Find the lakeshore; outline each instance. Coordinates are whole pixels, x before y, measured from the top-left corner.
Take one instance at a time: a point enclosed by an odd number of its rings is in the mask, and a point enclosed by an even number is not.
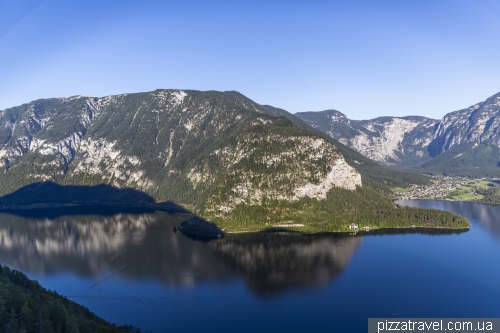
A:
[[[469,230],[453,230],[438,228],[404,228],[374,229],[370,231],[306,234],[302,232],[270,232],[231,234],[206,242],[186,237],[173,229],[188,218],[187,214],[165,212],[101,214],[95,210],[85,215],[32,216],[28,217],[0,212],[0,231],[5,241],[0,244],[0,260],[8,266],[23,272],[43,286],[85,306],[98,315],[114,323],[133,323],[142,330],[187,332],[201,330],[227,332],[249,332],[275,330],[328,332],[335,328],[345,332],[366,332],[366,317],[390,316],[399,309],[408,309],[408,316],[424,316],[434,313],[441,316],[492,315],[498,311],[498,291],[496,287],[500,272],[494,264],[500,255],[498,223],[496,219],[499,207],[473,203],[415,200],[398,203],[417,205],[422,208],[443,208],[466,217],[474,227]],[[470,293],[457,296],[456,287],[466,286]],[[225,326],[210,321],[216,314]],[[461,267],[473,267],[462,272]],[[248,320],[258,316],[260,321]]]
[[[476,179],[463,177],[445,176],[431,176],[431,185],[413,185],[407,188],[393,188],[394,199],[399,200],[407,200],[422,199],[435,200],[458,201],[465,201],[482,202],[485,197],[485,191],[499,186],[500,178],[484,178]]]

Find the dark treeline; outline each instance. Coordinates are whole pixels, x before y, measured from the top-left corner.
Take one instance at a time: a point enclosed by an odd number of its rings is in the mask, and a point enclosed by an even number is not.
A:
[[[0,331],[7,333],[20,333],[24,332],[47,333],[57,332],[64,333],[89,332],[125,332],[95,315],[86,308],[52,291],[48,291],[36,282],[29,279],[21,272],[0,265]]]
[[[465,144],[453,147],[449,150],[418,166],[412,167],[412,170],[421,173],[425,173],[449,176],[461,176],[476,179],[486,177],[498,177],[499,171],[499,162],[498,157],[500,154],[500,148],[488,140],[486,140],[477,146],[472,143]]]

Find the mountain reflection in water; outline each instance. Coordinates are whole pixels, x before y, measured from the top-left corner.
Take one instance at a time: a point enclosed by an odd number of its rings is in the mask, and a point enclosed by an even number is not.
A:
[[[4,264],[32,275],[40,276],[68,272],[87,277],[98,277],[103,274],[116,274],[123,278],[134,280],[145,278],[157,280],[167,285],[191,285],[198,279],[205,278],[223,280],[231,276],[230,271],[207,251],[203,243],[194,242],[178,233],[174,233],[172,229],[186,219],[186,215],[157,212],[144,214],[118,214],[111,216],[86,215],[63,216],[52,219],[35,219],[0,213],[0,260]]]
[[[162,212],[141,214],[118,214],[111,216],[87,215],[62,216],[51,219],[45,218],[30,218],[2,213],[0,217],[0,259],[2,263],[35,276],[71,272],[80,276],[102,278],[108,274],[131,280],[152,279],[167,285],[189,285],[206,280],[225,281],[241,273],[253,291],[270,292],[305,286],[325,284],[339,274],[347,265],[354,251],[361,242],[361,237],[350,237],[330,235],[313,236],[285,233],[265,233],[233,235],[207,243],[195,241],[173,231],[187,216],[183,214],[169,214]]]
[[[334,235],[305,236],[293,233],[260,233],[254,234],[232,235],[216,242],[211,242],[209,246],[214,253],[225,261],[235,270],[244,276],[250,288],[259,293],[277,292],[293,288],[326,284],[342,272],[347,266],[355,250],[361,243],[362,238],[354,236],[350,237]]]
[[[26,273],[45,287],[54,290],[112,322],[137,326],[143,331],[161,332],[165,331],[184,332],[202,331],[233,332],[265,332],[269,331],[306,332],[366,332],[366,319],[399,316],[422,318],[437,316],[446,318],[493,317],[499,313],[500,241],[497,216],[500,212],[500,207],[451,202],[415,202],[426,208],[444,208],[465,215],[471,223],[470,231],[416,228],[376,230],[354,234],[328,234],[308,235],[278,232],[271,233],[233,234],[208,242],[193,240],[174,230],[191,215],[161,212],[105,213],[92,209],[89,215],[82,210],[70,214],[20,215],[0,213],[0,262]]]
[[[316,235],[302,235],[298,233],[262,233],[231,235],[207,243],[192,240],[173,230],[189,215],[156,212],[140,214],[90,215],[68,215],[51,218],[42,217],[33,218],[0,213],[0,262],[35,277],[63,273],[70,273],[95,280],[97,285],[111,277],[133,281],[145,279],[157,281],[167,286],[187,286],[206,281],[225,282],[242,275],[251,290],[260,294],[282,292],[286,290],[327,284],[338,276],[347,266],[363,239],[361,235],[328,234]],[[387,230],[375,234],[412,233],[416,232],[433,234],[433,230]],[[439,229],[438,233],[448,233]]]

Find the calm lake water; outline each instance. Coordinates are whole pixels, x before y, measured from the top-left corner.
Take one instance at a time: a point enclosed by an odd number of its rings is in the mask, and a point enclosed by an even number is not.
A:
[[[469,232],[451,232],[418,230],[382,232],[369,235],[326,235],[304,236],[296,234],[272,233],[233,235],[209,243],[192,240],[172,230],[186,218],[183,214],[172,215],[161,212],[133,214],[75,215],[26,217],[10,214],[0,214],[0,262],[23,272],[43,285],[85,306],[111,322],[132,324],[153,332],[367,332],[367,318],[374,317],[500,317],[500,207],[458,202],[424,201],[404,201],[399,204],[453,211],[467,217],[472,224]]]

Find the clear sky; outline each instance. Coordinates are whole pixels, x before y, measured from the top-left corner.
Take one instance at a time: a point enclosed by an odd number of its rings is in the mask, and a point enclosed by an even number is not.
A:
[[[387,115],[395,116],[416,115],[441,118],[445,113],[470,106],[500,91],[500,0],[358,0],[340,1],[248,0],[180,1],[126,0],[116,1],[72,0],[0,0],[0,110],[41,98],[77,95],[104,96],[118,93],[148,91],[160,88],[172,88],[206,90],[237,90],[260,104],[269,104],[292,112],[337,109],[353,119],[364,119]]]

